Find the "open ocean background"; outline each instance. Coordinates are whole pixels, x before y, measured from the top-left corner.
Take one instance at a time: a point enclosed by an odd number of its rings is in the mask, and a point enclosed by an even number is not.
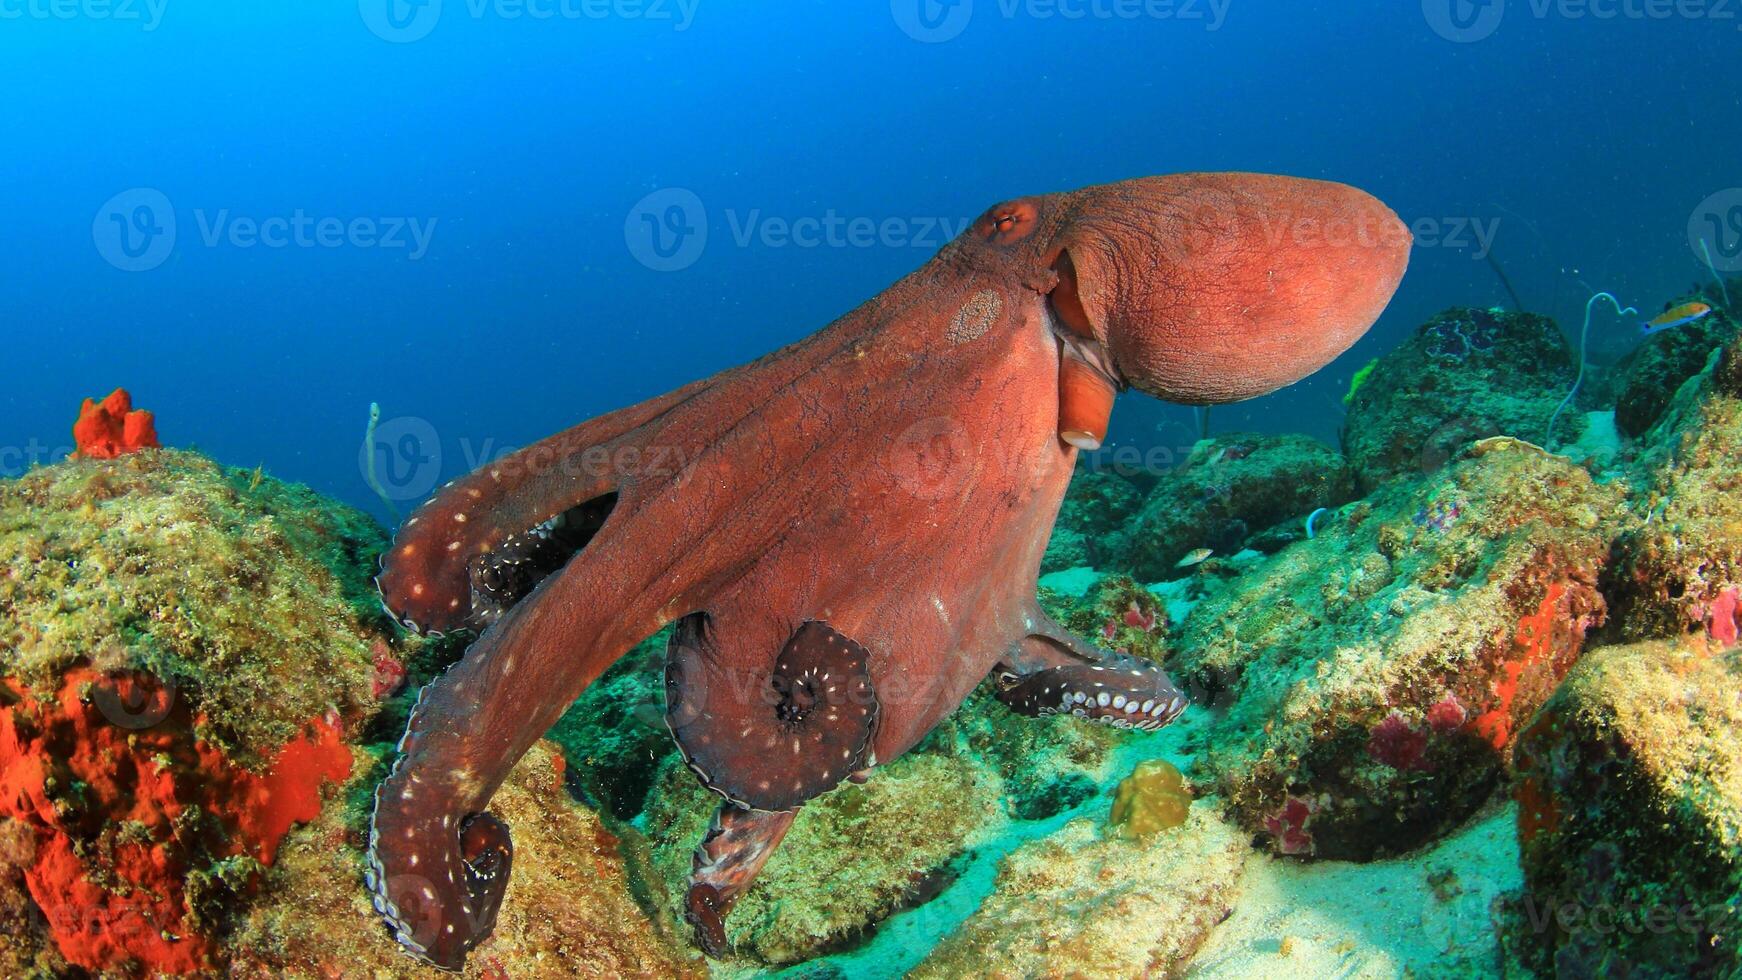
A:
[[[369,404],[382,406],[378,466],[403,504],[486,459],[582,420],[753,358],[819,328],[924,261],[957,228],[999,199],[1139,175],[1229,168],[1344,180],[1379,195],[1416,227],[1418,247],[1400,295],[1369,337],[1323,373],[1277,395],[1213,412],[1214,430],[1304,431],[1334,444],[1350,374],[1444,306],[1508,304],[1486,254],[1490,248],[1526,303],[1575,333],[1590,290],[1609,290],[1650,314],[1708,273],[1697,249],[1704,228],[1720,269],[1742,272],[1742,0],[1567,0],[1161,1],[937,0],[463,0],[221,3],[214,0],[0,0],[0,158],[4,171],[0,312],[7,369],[0,395],[0,474],[64,454],[80,400],[125,385],[156,416],[163,441],[295,480],[384,514],[360,473]],[[1132,396],[1115,416],[1114,445],[1182,447],[1196,434],[1191,410]],[[1611,360],[1638,342],[1638,326],[1599,313],[1592,330],[1592,360]],[[302,220],[302,239],[265,245],[250,230]]]

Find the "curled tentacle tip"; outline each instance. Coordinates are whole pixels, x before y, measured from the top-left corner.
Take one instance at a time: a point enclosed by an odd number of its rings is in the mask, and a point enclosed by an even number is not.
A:
[[[386,798],[378,797],[376,825],[371,834],[366,876],[374,907],[392,936],[412,957],[450,973],[462,969],[469,952],[492,934],[512,866],[513,848],[507,825],[489,813],[474,813],[456,822],[451,816],[417,821],[408,832],[396,829],[408,814],[402,789],[396,806],[389,806]]]

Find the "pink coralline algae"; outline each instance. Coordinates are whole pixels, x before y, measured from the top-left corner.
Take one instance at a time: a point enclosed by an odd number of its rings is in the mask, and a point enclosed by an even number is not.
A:
[[[1427,733],[1417,728],[1406,719],[1402,713],[1394,710],[1378,725],[1371,729],[1367,752],[1376,760],[1401,771],[1426,771],[1433,767],[1424,760],[1428,741]]]
[[[1452,693],[1447,693],[1444,697],[1429,708],[1426,715],[1429,726],[1437,733],[1444,735],[1452,733],[1462,727],[1468,716],[1467,710]]]
[[[372,650],[372,665],[371,678],[372,694],[375,699],[380,700],[393,696],[403,687],[406,676],[406,670],[400,659],[395,656],[385,642],[377,641]]]
[[[1312,855],[1315,849],[1313,838],[1308,828],[1313,816],[1318,812],[1319,804],[1311,798],[1289,796],[1278,810],[1265,817],[1265,829],[1272,836],[1277,853],[1284,855]]]
[[[1152,611],[1146,612],[1140,608],[1137,602],[1133,600],[1128,607],[1123,617],[1126,626],[1152,633],[1157,625],[1157,615]]]

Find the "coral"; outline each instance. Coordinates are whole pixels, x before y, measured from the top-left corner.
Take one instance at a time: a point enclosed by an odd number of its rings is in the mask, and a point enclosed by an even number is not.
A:
[[[1342,400],[1343,405],[1347,407],[1352,404],[1357,392],[1369,379],[1378,365],[1379,359],[1375,357],[1354,373],[1351,379],[1349,388]]]
[[[1516,727],[1545,699],[1582,650],[1584,634],[1603,619],[1604,602],[1595,585],[1607,559],[1622,488],[1595,483],[1582,468],[1514,439],[1478,443],[1432,482],[1393,482],[1345,511],[1344,519],[1225,580],[1215,581],[1172,639],[1168,668],[1204,701],[1227,710],[1212,719],[1191,775],[1223,796],[1237,819],[1280,851],[1359,859],[1402,853],[1438,838],[1478,809],[1502,778]],[[1459,502],[1456,521],[1417,520],[1451,499]]]
[[[250,763],[300,734],[306,724],[335,708],[348,719],[372,712],[373,649],[378,640],[408,656],[421,647],[389,636],[369,579],[371,556],[386,544],[382,530],[360,513],[321,500],[305,489],[221,467],[198,454],[165,450],[107,461],[69,461],[0,484],[0,674],[52,694],[65,670],[84,663],[98,670],[143,670],[188,699],[199,737]]]
[[[1519,741],[1518,830],[1525,886],[1507,902],[1508,944],[1520,960],[1541,975],[1573,972],[1587,976],[1730,976],[1742,967],[1742,945],[1735,930],[1736,896],[1742,885],[1742,705],[1735,693],[1742,680],[1742,651],[1713,655],[1696,642],[1664,640],[1594,650],[1581,660]]]
[[[1430,475],[1451,461],[1471,441],[1501,433],[1538,438],[1543,425],[1574,378],[1573,353],[1553,321],[1534,315],[1453,307],[1421,326],[1409,340],[1381,358],[1372,378],[1355,392],[1343,427],[1343,449],[1360,490],[1370,492],[1389,479]]]
[[[1593,295],[1587,302],[1580,334],[1577,363],[1578,369],[1572,385],[1549,417],[1543,438],[1544,444],[1552,444],[1555,424],[1566,408],[1572,405],[1582,386],[1587,370],[1586,354],[1593,310],[1599,300],[1607,300],[1618,316],[1624,320],[1629,316],[1638,314],[1638,310],[1632,307],[1623,307],[1613,295],[1604,292]]]
[[[1000,868],[994,893],[909,976],[919,980],[965,977],[1064,977],[1087,978],[1172,977],[1181,975],[1195,950],[1234,907],[1240,871],[1250,849],[1242,834],[1219,818],[1207,800],[1192,806],[1184,824],[1142,839],[1102,836],[1089,820],[1075,820],[1047,838],[1025,845],[1005,859]]]
[[[131,395],[124,389],[118,388],[99,403],[89,398],[84,400],[79,417],[73,428],[77,456],[94,459],[111,459],[147,448],[159,447],[153,416],[150,412],[132,409]]]
[[[1401,712],[1394,710],[1370,731],[1367,749],[1369,755],[1378,762],[1401,771],[1432,770],[1432,764],[1425,759],[1429,741],[1429,731],[1419,728]]]
[[[1291,536],[1302,534],[1302,519],[1317,508],[1337,506],[1352,497],[1352,486],[1340,456],[1314,440],[1300,435],[1269,436],[1232,434],[1199,444],[1183,467],[1160,476],[1135,519],[1106,538],[1107,559],[1103,567],[1125,572],[1150,583],[1178,577],[1177,563],[1193,551],[1207,546],[1220,555],[1231,555],[1244,548],[1255,533],[1288,521]]]
[[[1169,762],[1157,759],[1139,763],[1132,773],[1118,784],[1107,824],[1121,836],[1143,838],[1179,826],[1185,822],[1192,800],[1192,794],[1179,770]]]
[[[1059,613],[1056,618],[1079,635],[1089,638],[1103,648],[1160,662],[1165,658],[1166,636],[1169,624],[1166,610],[1156,596],[1128,576],[1110,575],[1100,579],[1083,600]]]
[[[1287,796],[1275,810],[1263,817],[1264,832],[1269,835],[1276,853],[1287,856],[1302,856],[1315,854],[1316,847],[1310,828],[1313,817],[1318,813],[1322,803],[1317,799],[1293,796]]]

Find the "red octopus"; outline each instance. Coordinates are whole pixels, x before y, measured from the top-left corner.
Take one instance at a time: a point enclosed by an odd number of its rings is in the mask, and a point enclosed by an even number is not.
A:
[[[401,943],[427,962],[453,969],[492,931],[513,860],[508,828],[485,808],[512,765],[605,667],[662,626],[675,623],[666,672],[667,722],[692,770],[724,802],[696,854],[687,908],[703,948],[717,955],[726,945],[723,917],[768,859],[802,803],[907,751],[989,674],[1012,709],[1031,714],[1066,713],[1127,728],[1159,728],[1187,703],[1159,668],[1106,653],[1048,620],[1034,597],[1038,566],[1079,451],[1100,447],[1116,392],[1131,387],[1177,402],[1214,405],[1263,395],[1316,371],[1351,345],[1379,316],[1404,274],[1412,238],[1393,212],[1368,194],[1340,184],[1251,174],[1188,174],[1128,181],[998,204],[918,270],[816,334],[752,363],[579,425],[450,484],[405,523],[378,580],[387,608],[412,630],[479,632],[463,659],[422,693],[401,743],[402,756],[377,793],[368,866],[376,907]]]

